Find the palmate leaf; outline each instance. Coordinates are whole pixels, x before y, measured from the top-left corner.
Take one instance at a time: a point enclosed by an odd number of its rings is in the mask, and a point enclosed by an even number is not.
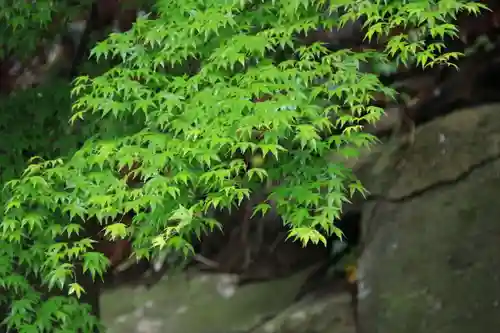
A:
[[[79,299],[84,292],[85,294],[85,290],[82,287],[82,286],[77,283],[70,283],[68,293],[69,295],[74,294],[75,294]]]
[[[359,149],[375,143],[374,137],[360,133],[360,121],[376,122],[384,111],[368,104],[374,92],[395,93],[378,80],[377,76],[362,69],[373,62],[390,64],[393,58],[424,67],[451,62],[460,54],[446,53],[439,38],[457,35],[450,19],[460,11],[478,12],[484,6],[477,2],[456,0],[416,1],[345,1],[279,0],[271,1],[209,0],[201,1],[157,0],[156,15],[141,17],[129,32],[112,34],[92,49],[94,59],[113,59],[115,66],[94,77],[83,76],[75,80],[71,97],[66,82],[28,91],[3,101],[2,109],[17,111],[2,113],[5,130],[3,142],[13,142],[12,157],[1,161],[17,161],[1,175],[8,184],[3,200],[4,210],[0,236],[0,261],[10,262],[21,252],[23,262],[34,264],[25,269],[53,286],[65,285],[71,294],[85,293],[72,279],[72,262],[77,258],[83,262],[83,270],[94,278],[102,276],[109,263],[103,254],[92,251],[93,239],[85,238],[70,244],[64,241],[82,230],[74,226],[82,220],[94,218],[111,238],[135,237],[138,256],[148,257],[152,247],[169,247],[188,254],[193,250],[188,240],[202,231],[221,226],[207,216],[211,209],[232,208],[267,183],[279,183],[270,195],[285,223],[291,227],[289,237],[303,243],[325,243],[329,234],[342,234],[333,221],[340,216],[342,205],[355,191],[366,192],[347,168],[337,161],[343,156],[357,156]],[[298,36],[321,25],[327,30],[364,18],[366,39],[379,40],[398,27],[408,27],[412,31],[391,37],[382,52],[331,51],[320,43],[301,45]],[[0,5],[0,23],[9,18],[7,48],[17,45],[22,52],[36,43],[36,28],[49,20],[46,13],[68,7],[67,3],[37,1],[37,6],[20,1],[12,8]],[[30,301],[17,303],[7,322],[17,331],[28,331],[35,327],[48,327],[50,320],[39,321],[39,296],[9,268],[0,277],[3,287]],[[60,307],[47,310],[58,322],[60,332],[90,331],[94,323],[75,303],[60,301]],[[48,160],[34,161],[25,170],[25,151],[34,152]],[[132,226],[121,222],[116,217],[136,213]],[[26,38],[12,38],[14,29],[27,30]],[[266,213],[270,207],[262,202],[253,213]],[[25,249],[35,242],[40,250],[30,252]],[[69,118],[78,130],[67,130]],[[242,157],[250,157],[251,166],[243,162]],[[24,123],[36,125],[20,129]]]

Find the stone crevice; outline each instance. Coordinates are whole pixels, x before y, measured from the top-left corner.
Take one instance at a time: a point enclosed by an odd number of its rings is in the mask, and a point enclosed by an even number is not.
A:
[[[381,194],[376,193],[367,195],[366,202],[375,201],[381,202],[396,203],[402,203],[407,202],[423,195],[431,191],[437,191],[449,186],[454,186],[458,183],[467,179],[470,175],[476,171],[481,169],[496,161],[500,160],[500,153],[492,156],[488,157],[483,160],[471,165],[468,169],[456,177],[449,179],[444,179],[436,182],[426,187],[413,191],[406,195],[399,197],[391,197]]]

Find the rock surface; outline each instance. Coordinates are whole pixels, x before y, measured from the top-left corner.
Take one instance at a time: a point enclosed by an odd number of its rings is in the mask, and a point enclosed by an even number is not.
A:
[[[500,104],[460,111],[418,128],[414,145],[405,151],[379,152],[357,172],[372,197],[363,209],[364,249],[359,268],[359,319],[362,333],[456,333],[497,332],[500,325],[500,258],[498,254],[500,235],[500,206],[498,202],[500,183]]]
[[[247,285],[237,288],[233,285],[234,277],[230,275],[198,275],[188,280],[184,274],[169,277],[161,281],[150,290],[126,288],[121,288],[105,294],[102,300],[103,318],[109,333],[218,333],[222,332],[277,333],[297,332],[354,333],[351,306],[351,296],[344,292],[332,297],[324,297],[319,300],[307,298],[300,302],[293,304],[293,300],[304,281],[312,269],[308,269],[288,278]],[[332,327],[339,330],[331,331]],[[318,320],[323,317],[328,320]]]
[[[356,333],[356,328],[350,303],[352,299],[350,293],[343,293],[328,294],[321,297],[307,298],[291,306],[272,319],[255,329],[250,333],[274,333],[309,332],[334,333]]]

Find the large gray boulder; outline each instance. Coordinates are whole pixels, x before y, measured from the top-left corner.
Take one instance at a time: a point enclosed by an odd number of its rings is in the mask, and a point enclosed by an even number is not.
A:
[[[405,150],[381,149],[373,154],[358,170],[359,177],[371,194],[363,209],[364,249],[359,265],[359,319],[361,333],[498,333],[500,323],[500,105],[491,105],[472,109],[462,110],[423,126],[417,130],[414,145]]]

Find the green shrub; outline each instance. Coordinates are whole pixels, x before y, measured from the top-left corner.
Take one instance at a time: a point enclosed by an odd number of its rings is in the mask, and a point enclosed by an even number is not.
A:
[[[481,4],[457,0],[425,1],[358,0],[332,1],[286,0],[264,1],[158,0],[154,16],[141,17],[129,32],[113,34],[93,48],[94,59],[111,58],[116,65],[97,77],[80,76],[75,83],[72,121],[81,124],[97,116],[99,125],[81,148],[60,158],[31,164],[20,177],[7,182],[8,196],[2,225],[0,257],[0,283],[15,301],[7,325],[22,331],[47,331],[56,327],[58,332],[74,332],[77,327],[88,327],[90,318],[73,309],[75,304],[56,298],[44,302],[24,278],[25,274],[33,273],[50,286],[68,285],[70,293],[80,294],[82,288],[72,279],[74,260],[83,260],[85,269],[100,276],[108,263],[103,255],[92,251],[92,240],[87,238],[72,242],[63,241],[82,228],[80,221],[95,218],[103,223],[106,234],[113,238],[134,236],[136,255],[149,256],[152,248],[170,247],[188,253],[192,250],[189,241],[191,235],[220,226],[206,213],[215,208],[230,208],[270,184],[269,196],[290,231],[290,237],[304,242],[325,242],[325,237],[333,233],[342,235],[333,222],[340,216],[342,205],[356,191],[364,193],[363,187],[337,157],[356,156],[361,147],[372,145],[375,138],[361,131],[364,122],[374,123],[384,112],[370,103],[373,92],[394,93],[390,88],[384,87],[375,74],[361,70],[365,64],[414,61],[419,67],[446,63],[458,53],[443,53],[442,37],[456,35],[456,28],[450,21],[460,11],[478,12]],[[395,27],[407,26],[418,38],[414,40],[405,33],[390,37],[384,52],[353,52],[347,49],[331,50],[320,43],[302,46],[297,36],[320,27],[331,29],[359,19],[364,19],[367,40],[388,35]],[[5,7],[0,9],[0,19],[16,25],[10,16],[42,20],[24,11],[11,12]],[[140,186],[129,187],[123,173],[126,168],[142,179]],[[136,214],[132,225],[121,223],[120,216],[130,211]],[[267,201],[256,206],[256,212],[267,212],[271,207]],[[13,263],[20,260],[26,264],[21,268]],[[63,310],[60,302],[71,305]]]

